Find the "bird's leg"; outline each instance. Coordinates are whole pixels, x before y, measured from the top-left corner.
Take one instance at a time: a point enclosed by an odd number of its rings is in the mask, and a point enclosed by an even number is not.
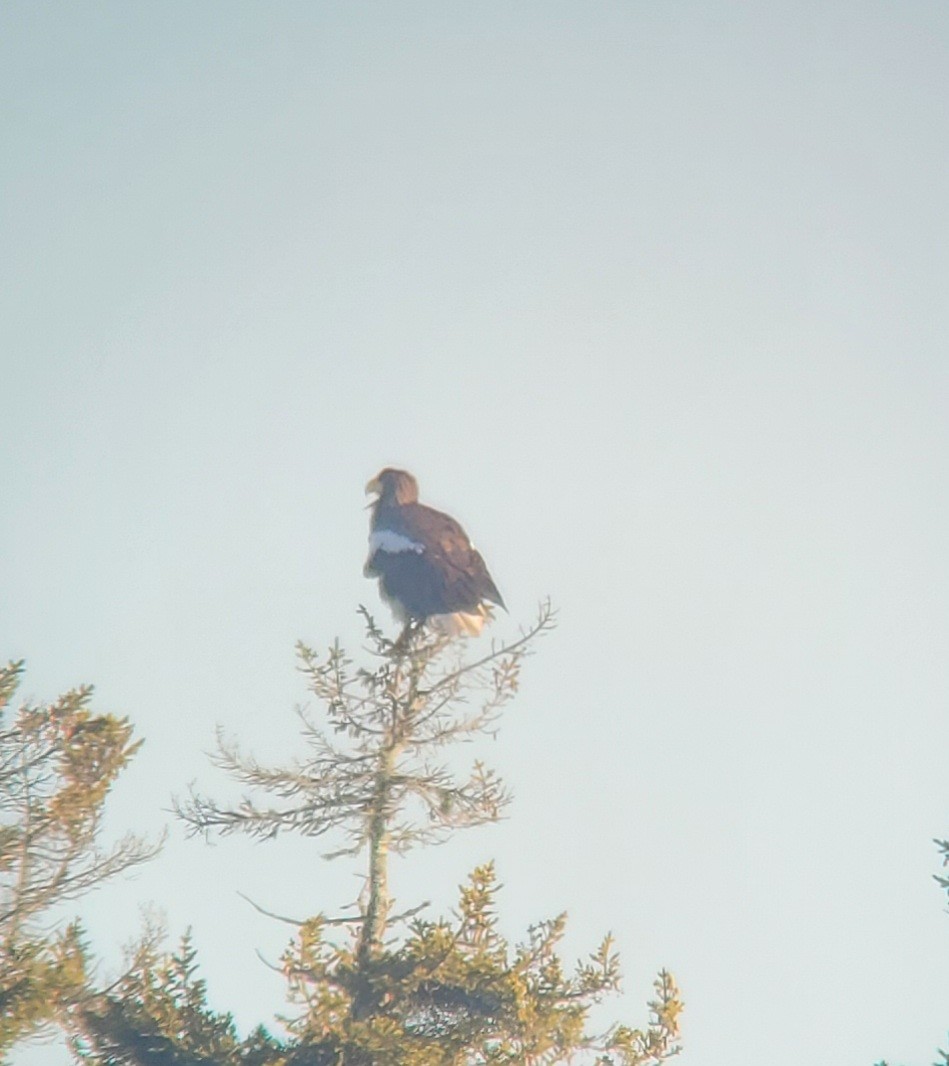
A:
[[[407,650],[411,642],[411,639],[415,631],[415,621],[411,619],[405,623],[400,634],[392,645],[392,654],[397,657],[403,655]]]

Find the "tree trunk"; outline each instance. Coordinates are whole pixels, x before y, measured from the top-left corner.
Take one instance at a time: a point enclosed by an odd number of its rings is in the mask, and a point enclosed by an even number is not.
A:
[[[369,827],[369,856],[368,897],[356,951],[358,982],[352,1000],[352,1018],[358,1020],[373,1014],[378,1006],[378,994],[373,985],[372,962],[381,955],[390,906],[388,879],[390,796],[393,772],[400,745],[393,740],[382,753],[371,811]]]
[[[360,937],[358,960],[361,965],[381,952],[390,902],[388,886],[388,864],[389,844],[388,821],[388,798],[395,752],[391,749],[385,753],[383,764],[380,771],[370,824],[369,847],[368,900]]]

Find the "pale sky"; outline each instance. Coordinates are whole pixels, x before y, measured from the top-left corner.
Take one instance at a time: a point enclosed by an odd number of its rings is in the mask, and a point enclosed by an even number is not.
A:
[[[0,656],[28,659],[24,694],[45,700],[84,680],[97,685],[96,709],[130,716],[146,744],[111,799],[110,828],[171,833],[161,858],[78,905],[106,967],[116,968],[145,903],[165,912],[173,936],[192,924],[213,1006],[234,1011],[243,1032],[284,1008],[283,984],[254,953],[277,959],[288,929],[251,911],[239,891],[284,914],[334,912],[358,891],[355,865],[322,863],[320,842],[188,841],[167,810],[191,780],[223,798],[233,792],[206,761],[217,723],[263,759],[291,758],[299,742],[293,706],[306,700],[293,642],[359,644],[358,603],[395,628],[362,572],[366,542],[365,481],[386,464],[413,470],[425,501],[456,514],[481,549],[510,608],[493,632],[510,637],[548,594],[560,610],[560,628],[537,649],[498,739],[477,752],[503,772],[516,797],[508,819],[397,863],[391,879],[400,903],[446,912],[468,870],[493,856],[499,866],[504,930],[515,940],[531,921],[569,911],[569,961],[611,929],[623,954],[626,992],[603,1016],[639,1025],[655,970],[671,968],[685,996],[683,1066],[930,1064],[949,1027],[949,922],[932,837],[949,835],[949,427],[949,8],[943,2],[674,3],[54,3],[8,0],[0,6],[0,320],[5,488],[0,536]],[[54,1045],[21,1055],[32,1066],[62,1066],[66,1052]]]

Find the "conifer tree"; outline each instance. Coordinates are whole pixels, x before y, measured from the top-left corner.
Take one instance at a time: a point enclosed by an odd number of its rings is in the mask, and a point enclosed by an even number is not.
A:
[[[279,1066],[467,1066],[583,1061],[629,1066],[659,1063],[677,1052],[679,995],[671,974],[660,972],[648,1022],[642,1029],[616,1025],[601,1034],[587,1031],[591,1005],[619,987],[619,963],[611,939],[607,937],[587,960],[568,971],[558,954],[566,916],[539,921],[515,947],[497,931],[497,879],[492,863],[477,866],[462,889],[456,915],[428,920],[419,906],[394,914],[388,875],[389,855],[443,840],[456,830],[496,820],[511,798],[498,775],[479,760],[459,774],[446,757],[452,746],[490,732],[518,688],[524,658],[553,623],[551,608],[544,604],[534,625],[518,638],[465,659],[466,643],[411,624],[396,641],[388,639],[364,610],[370,664],[357,667],[337,642],[324,657],[299,644],[300,667],[325,716],[300,711],[306,753],[287,766],[265,766],[219,735],[215,761],[245,788],[245,798],[229,805],[194,791],[177,809],[193,832],[271,838],[286,832],[333,839],[329,859],[348,858],[364,863],[365,888],[349,914],[320,912],[301,923],[281,962],[293,1011],[281,1041],[261,1029],[239,1042],[230,1016],[211,1013],[194,975],[194,955],[189,940],[171,959],[143,953],[134,978],[80,1017],[74,1046],[83,1059],[98,1066],[197,1066],[210,1063]]]
[[[58,923],[61,904],[95,888],[121,871],[150,857],[156,850],[131,833],[106,850],[98,844],[105,801],[114,782],[139,747],[128,721],[107,715],[93,715],[89,709],[92,687],[74,689],[49,705],[22,704],[12,716],[9,709],[22,677],[23,662],[12,662],[0,669],[0,1062],[16,1042],[36,1033],[87,994],[87,954],[78,922]]]

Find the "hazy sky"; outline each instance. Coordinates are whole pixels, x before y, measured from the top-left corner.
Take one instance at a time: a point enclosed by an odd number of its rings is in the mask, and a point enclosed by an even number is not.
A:
[[[625,958],[626,994],[604,1016],[639,1024],[655,970],[668,965],[686,997],[683,1066],[929,1064],[949,1027],[949,924],[932,837],[949,835],[949,428],[949,10],[943,2],[653,3],[51,3],[9,0],[0,5],[0,341],[4,488],[0,544],[0,655],[28,659],[24,694],[44,700],[83,680],[97,684],[96,708],[130,716],[146,744],[111,799],[110,829],[159,832],[187,782],[232,795],[205,757],[218,723],[263,758],[289,758],[298,743],[294,642],[359,644],[358,603],[389,619],[362,573],[366,541],[363,484],[384,464],[411,468],[427,501],[455,513],[478,543],[511,610],[494,632],[513,636],[549,593],[562,621],[531,661],[499,739],[478,752],[505,774],[517,797],[508,820],[396,864],[392,885],[405,907],[427,897],[444,912],[470,867],[497,858],[506,933],[567,908],[571,960],[612,929]],[[147,902],[164,911],[173,935],[192,924],[212,1002],[247,1029],[283,1007],[282,983],[254,954],[277,958],[288,929],[251,911],[238,891],[283,914],[334,911],[358,891],[354,865],[322,863],[319,843],[230,841],[211,848],[173,826],[162,857],[81,904],[95,949],[115,968]],[[22,1060],[60,1066],[66,1053],[50,1046]]]

